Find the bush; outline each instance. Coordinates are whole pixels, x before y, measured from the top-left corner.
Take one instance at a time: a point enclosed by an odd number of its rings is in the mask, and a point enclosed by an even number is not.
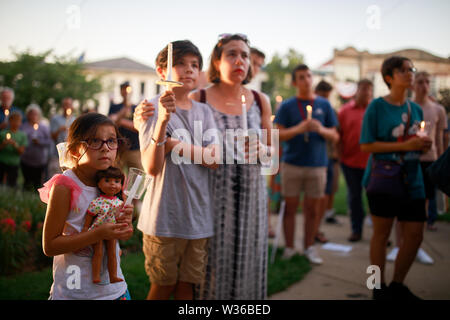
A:
[[[39,270],[52,264],[53,259],[44,255],[42,247],[42,240],[43,224],[46,212],[46,205],[41,201],[37,192],[26,192],[18,191],[5,187],[0,187],[0,274],[9,275],[26,271]],[[133,252],[142,250],[142,233],[136,229],[137,220],[135,218],[133,236],[129,240],[120,242],[121,247],[124,251]]]
[[[0,233],[0,273],[5,274],[11,274],[21,271],[25,268],[32,268],[47,266],[51,263],[51,259],[45,256],[42,251],[41,241],[43,221],[45,216],[45,205],[42,203],[37,194],[30,192],[23,192],[3,187],[0,193]]]

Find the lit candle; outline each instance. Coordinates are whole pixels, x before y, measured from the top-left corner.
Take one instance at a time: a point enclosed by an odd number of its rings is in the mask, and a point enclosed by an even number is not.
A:
[[[306,105],[307,115],[307,119],[310,120],[312,119],[312,108],[309,104],[307,107]]]
[[[130,205],[132,201],[136,194],[142,179],[142,177],[141,175],[137,175],[133,185],[129,193],[128,194],[127,201],[126,199],[125,206]]]
[[[5,117],[8,117],[10,112],[9,109],[7,109],[4,111]]]
[[[168,49],[167,66],[167,75],[166,80],[171,81],[172,81],[172,68],[173,60],[172,54],[173,48],[172,43],[169,43],[168,45]]]
[[[33,129],[33,131],[32,138],[35,139],[36,139],[37,135],[37,131],[39,127],[39,124],[35,123],[33,126],[34,131]]]
[[[311,120],[312,118],[312,109],[311,105],[307,105],[306,107],[307,113],[307,120]],[[304,140],[305,142],[309,142],[309,134],[307,131],[304,135]]]
[[[245,95],[243,93],[241,97],[242,105],[242,117],[241,119],[242,123],[242,127],[244,131],[244,135],[248,134],[247,133],[248,128],[247,119],[247,111]]]
[[[70,124],[70,118],[72,111],[72,109],[68,108],[70,109],[66,109],[66,124],[65,122],[66,129],[68,129]]]
[[[6,135],[6,140],[10,140],[11,139],[11,135],[12,134],[8,133]]]
[[[417,136],[422,137],[427,136],[427,134],[425,130],[426,125],[425,121],[421,121],[420,125],[420,129],[418,133],[417,131]]]

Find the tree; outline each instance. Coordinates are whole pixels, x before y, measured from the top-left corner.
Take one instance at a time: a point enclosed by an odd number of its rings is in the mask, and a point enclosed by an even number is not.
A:
[[[82,106],[97,93],[101,91],[101,84],[99,78],[87,79],[83,72],[83,65],[78,63],[75,58],[71,58],[67,56],[53,56],[51,50],[35,55],[28,51],[20,53],[14,52],[15,57],[15,61],[9,62],[0,62],[0,86],[4,86],[11,87],[15,92],[15,96],[14,105],[24,110],[31,103],[36,103],[42,108],[44,115],[48,116],[50,109],[62,101],[63,98],[69,96],[80,102],[80,106]]]
[[[294,95],[296,91],[292,84],[291,72],[296,66],[302,63],[304,59],[302,54],[298,52],[294,49],[290,48],[284,56],[281,56],[277,53],[273,56],[270,62],[265,66],[265,71],[268,75],[268,80],[262,84],[262,91],[269,95],[273,109],[276,104],[276,97],[280,96],[284,99]]]

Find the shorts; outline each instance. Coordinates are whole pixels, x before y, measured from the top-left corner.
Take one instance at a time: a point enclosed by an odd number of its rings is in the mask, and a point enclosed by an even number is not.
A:
[[[131,297],[128,290],[125,293],[118,298],[114,300],[131,300]]]
[[[151,283],[163,286],[174,285],[180,281],[195,284],[200,284],[204,281],[207,256],[207,248],[208,238],[196,239],[186,239],[152,236],[144,234],[143,239],[143,250],[145,257],[145,269]]]
[[[298,197],[303,191],[308,198],[322,198],[325,194],[327,167],[309,167],[292,165],[284,162],[281,165],[281,193],[283,197]]]
[[[407,197],[403,198],[394,197],[389,195],[381,194],[373,194],[367,193],[367,196],[370,210],[372,215],[387,218],[397,218],[398,221],[425,222],[427,218],[425,203],[425,199],[411,199]]]
[[[423,177],[425,190],[425,194],[427,199],[434,199],[436,195],[436,187],[431,180],[426,172],[426,169],[434,162],[420,162]]]

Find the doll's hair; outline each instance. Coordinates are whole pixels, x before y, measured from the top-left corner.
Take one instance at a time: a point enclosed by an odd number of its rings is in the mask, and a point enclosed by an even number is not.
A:
[[[231,41],[235,40],[242,41],[250,48],[249,41],[245,35],[239,34],[231,34],[220,38],[220,39],[215,46],[212,52],[210,59],[210,63],[207,75],[208,75],[208,80],[213,83],[221,83],[220,76],[220,71],[215,67],[215,62],[220,60],[222,55],[224,46]],[[253,76],[252,69],[249,63],[249,67],[248,69],[246,78],[243,80],[242,84],[246,84],[250,82]]]
[[[121,169],[111,166],[110,167],[104,170],[100,170],[96,172],[95,178],[95,182],[97,186],[98,185],[100,181],[104,178],[120,179],[121,181],[122,186],[123,186],[125,178],[125,176]],[[117,196],[121,197],[122,190],[115,196]],[[103,190],[99,190],[101,191],[99,192],[103,194]]]
[[[117,150],[117,155],[115,160],[118,161],[122,153],[127,150],[129,145],[126,139],[123,138],[114,122],[106,116],[98,113],[86,113],[76,118],[74,122],[71,125],[68,131],[67,142],[67,146],[66,150],[68,157],[72,159],[71,153],[75,152],[77,147],[92,138],[95,137],[98,127],[105,125],[112,126],[115,130],[117,138],[119,142],[119,146]]]

